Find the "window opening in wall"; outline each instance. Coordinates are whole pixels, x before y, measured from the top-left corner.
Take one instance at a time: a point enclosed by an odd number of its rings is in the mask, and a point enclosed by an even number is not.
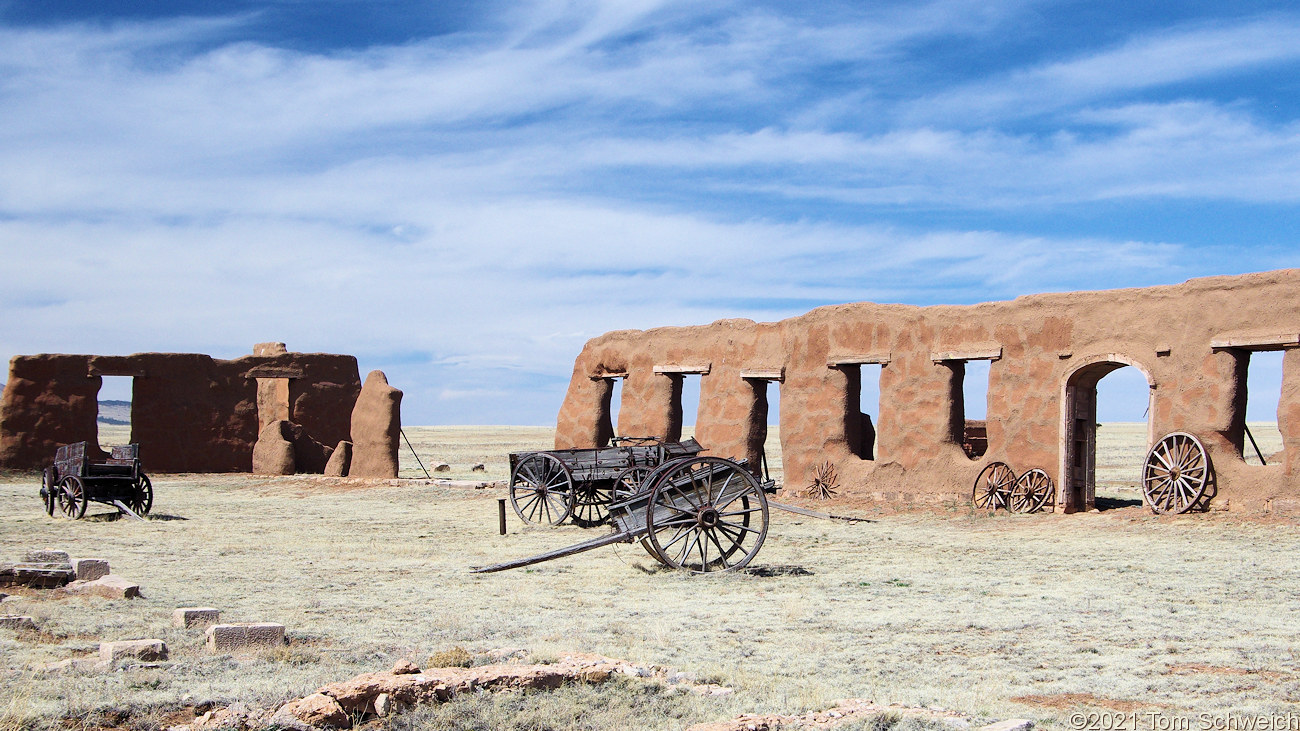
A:
[[[1284,351],[1250,351],[1248,355],[1246,382],[1245,432],[1241,454],[1248,465],[1281,464],[1282,439],[1277,423],[1278,401],[1280,397],[1282,384],[1282,367]]]
[[[668,433],[666,437],[667,441],[681,441],[695,436],[700,404],[701,376],[694,374],[667,374],[673,384],[673,393],[670,406]]]
[[[1094,507],[1100,510],[1142,505],[1141,475],[1148,448],[1150,389],[1146,376],[1137,368],[1124,365],[1100,375],[1092,389],[1092,416],[1090,425],[1079,426],[1081,436],[1087,437],[1090,454],[1084,454],[1079,450],[1072,456],[1077,467],[1092,469]],[[1076,414],[1076,420],[1087,417],[1085,408]],[[1086,404],[1088,398],[1086,394],[1080,398]]]
[[[973,460],[983,457],[988,448],[987,429],[987,398],[991,360],[966,360],[962,364],[962,385],[961,412],[962,435],[961,444],[968,457]]]
[[[876,429],[880,408],[880,382],[882,364],[850,364],[840,366],[847,379],[845,434],[850,451],[861,460],[875,460]]]
[[[747,380],[754,391],[753,407],[746,435],[746,458],[750,461],[751,471],[765,479],[782,480],[779,426],[780,382],[766,379],[753,378]]]
[[[602,448],[608,446],[615,435],[620,434],[617,430],[618,416],[620,410],[623,378],[607,376],[595,379],[600,390],[597,423],[597,432],[595,436],[596,448]]]
[[[101,376],[101,386],[98,394],[97,441],[102,450],[107,451],[113,446],[127,445],[131,443],[131,406],[133,395],[134,378],[129,376]]]
[[[621,402],[624,378],[612,378],[611,381],[609,409],[611,430],[614,435],[622,435],[618,428],[618,421],[621,408]]]

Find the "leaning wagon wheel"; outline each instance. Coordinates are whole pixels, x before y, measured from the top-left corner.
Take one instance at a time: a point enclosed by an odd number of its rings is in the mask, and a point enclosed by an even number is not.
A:
[[[657,559],[669,567],[698,573],[735,570],[746,566],[757,553],[765,538],[768,526],[768,503],[761,486],[749,472],[735,462],[717,457],[682,459],[654,481],[646,511],[649,547]]]
[[[54,468],[50,467],[46,467],[42,473],[42,484],[40,494],[43,504],[45,510],[49,516],[53,517],[57,499],[57,493],[59,490],[55,476]]]
[[[143,516],[148,514],[151,509],[153,498],[153,491],[151,483],[149,479],[146,475],[140,475],[134,484],[134,493],[132,499],[128,502],[128,506],[138,515]]]
[[[613,498],[614,493],[613,482],[606,480],[577,482],[574,488],[574,504],[572,514],[574,523],[583,527],[595,526],[606,522],[609,516],[608,507]]]
[[[983,468],[974,484],[972,496],[973,502],[976,508],[992,510],[1008,506],[1011,492],[1016,480],[1015,472],[1004,462],[992,462]]]
[[[1024,473],[1018,478],[1011,490],[1009,501],[1009,508],[1012,512],[1021,513],[1033,513],[1045,506],[1053,494],[1053,482],[1044,470],[1035,468]]]
[[[1212,477],[1212,468],[1208,454],[1199,440],[1189,433],[1176,432],[1167,435],[1158,441],[1148,453],[1143,471],[1142,485],[1145,503],[1157,514],[1173,513],[1178,514],[1187,512],[1199,504],[1206,492],[1206,488]]]
[[[86,497],[84,484],[78,476],[68,476],[60,480],[57,486],[56,494],[58,507],[65,517],[76,519],[84,517],[88,502]]]
[[[556,456],[543,452],[528,455],[518,462],[511,475],[510,500],[515,511],[525,523],[554,525],[563,521],[572,511],[574,498],[572,477],[568,468]]]
[[[651,470],[648,466],[640,465],[635,465],[625,469],[617,475],[614,481],[612,491],[612,500],[619,500],[629,497],[640,491]]]

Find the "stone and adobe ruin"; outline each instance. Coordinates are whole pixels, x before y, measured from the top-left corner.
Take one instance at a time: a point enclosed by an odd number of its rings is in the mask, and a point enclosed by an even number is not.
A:
[[[695,436],[715,455],[747,458],[752,469],[759,463],[767,433],[769,384],[780,388],[780,436],[786,486],[812,484],[815,470],[830,462],[842,485],[837,498],[923,504],[970,501],[974,479],[990,461],[1005,461],[1018,472],[1041,467],[1055,482],[1055,511],[1091,510],[1095,504],[1096,385],[1103,376],[1126,365],[1140,370],[1149,385],[1148,445],[1173,431],[1194,434],[1205,446],[1218,481],[1214,509],[1276,510],[1300,508],[1300,269],[1253,274],[1197,279],[1175,286],[1028,296],[972,306],[914,306],[861,303],[825,307],[773,324],[733,318],[702,326],[611,332],[589,341],[577,358],[557,423],[556,448],[600,447],[613,436],[610,409],[615,380],[622,379],[619,434],[679,439],[683,422],[681,397],[684,378],[700,377],[700,404]],[[1265,466],[1247,464],[1243,457],[1247,374],[1253,352],[1285,350],[1278,418],[1284,449]],[[967,362],[990,361],[986,424],[966,422],[962,388]],[[864,365],[879,364],[880,413],[875,424],[859,411]]]
[[[364,477],[396,477],[401,391],[390,387],[380,371],[371,372],[363,388],[355,356],[288,352],[283,343],[257,344],[252,355],[227,361],[200,354],[148,353],[125,356],[47,354],[13,357],[0,404],[0,469],[35,470],[50,464],[57,447],[86,440],[92,462],[108,456],[97,447],[98,396],[104,375],[132,377],[131,442],[140,444],[140,458],[151,472],[256,472],[262,474],[324,473]]]

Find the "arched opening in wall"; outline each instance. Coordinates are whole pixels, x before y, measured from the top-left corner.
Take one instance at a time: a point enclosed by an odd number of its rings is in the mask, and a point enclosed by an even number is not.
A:
[[[1279,464],[1283,462],[1283,442],[1277,423],[1278,403],[1281,393],[1284,350],[1269,351],[1247,351],[1244,431],[1242,445],[1242,456],[1246,463],[1252,465]]]
[[[839,362],[831,365],[845,374],[845,414],[844,431],[848,448],[852,454],[863,460],[875,460],[876,426],[880,411],[880,382],[883,362]]]
[[[131,412],[134,384],[134,377],[128,376],[101,375],[101,384],[97,398],[98,406],[97,421],[97,442],[103,451],[110,451],[111,447],[130,444],[132,435]]]
[[[1140,369],[1115,361],[1104,361],[1081,366],[1067,381],[1064,403],[1064,467],[1061,484],[1058,488],[1058,506],[1066,512],[1108,509],[1142,505],[1141,480],[1142,468],[1150,445],[1149,414],[1151,399],[1151,384]]]

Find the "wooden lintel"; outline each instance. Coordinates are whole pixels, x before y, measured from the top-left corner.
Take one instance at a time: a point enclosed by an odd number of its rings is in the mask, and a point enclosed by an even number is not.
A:
[[[281,378],[296,379],[305,377],[304,371],[300,368],[268,366],[259,366],[251,369],[242,375],[246,379],[267,378]]]
[[[930,358],[935,364],[943,361],[990,360],[999,360],[1002,356],[1002,346],[990,346],[981,348],[966,350],[935,352],[930,354]]]
[[[784,382],[784,367],[780,368],[766,368],[742,369],[740,375],[742,379],[762,380]]]
[[[877,352],[879,353],[835,355],[828,357],[827,366],[831,368],[853,365],[872,364],[887,365],[891,360],[891,352]]]
[[[1212,339],[1211,344],[1212,349],[1241,349],[1266,351],[1300,347],[1300,334],[1291,333],[1281,334],[1231,334]]]
[[[671,364],[659,365],[655,365],[652,371],[656,374],[672,375],[683,374],[692,374],[707,375],[711,369],[711,362],[709,363],[690,365]]]
[[[589,377],[594,381],[609,379],[627,378],[629,374],[625,371],[619,372],[606,372],[594,374]]]
[[[105,376],[146,377],[145,371],[139,369],[103,368],[104,367],[89,366],[87,374],[88,377]]]

